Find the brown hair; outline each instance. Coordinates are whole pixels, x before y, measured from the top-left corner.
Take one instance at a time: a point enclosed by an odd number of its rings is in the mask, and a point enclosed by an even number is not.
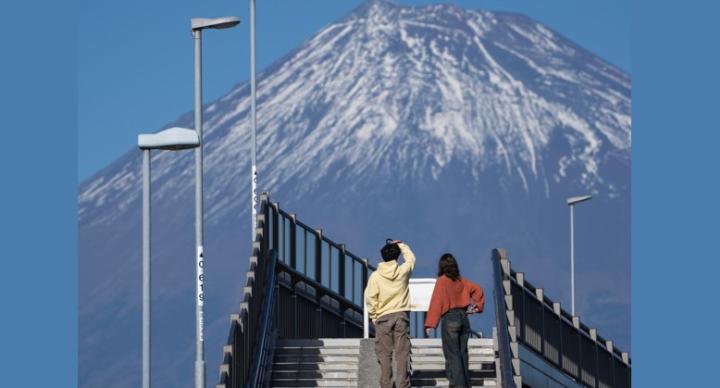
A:
[[[455,281],[460,279],[460,274],[457,262],[453,255],[449,253],[444,253],[440,258],[438,266],[438,276],[444,275],[451,279],[451,280]]]

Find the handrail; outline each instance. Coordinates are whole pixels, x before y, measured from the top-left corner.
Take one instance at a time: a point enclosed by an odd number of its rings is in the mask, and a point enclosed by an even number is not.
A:
[[[320,289],[321,294],[331,296],[331,297],[349,308],[361,313],[362,309],[351,301],[346,298],[333,290],[312,279],[306,278],[303,274],[292,268],[288,265],[281,262],[277,264],[281,267],[283,271],[295,276],[303,278],[303,282],[314,288],[316,291]]]
[[[535,354],[550,365],[584,386],[630,387],[631,362],[629,354],[614,347],[613,343],[598,335],[597,330],[584,325],[578,316],[573,316],[544,294],[543,289],[533,285],[525,279],[524,273],[513,271],[504,250],[497,249],[492,251],[496,288],[496,316],[499,334],[509,333],[509,339],[500,338],[501,361],[505,343],[509,341],[514,358],[518,357],[518,349]],[[520,360],[513,364],[514,373],[520,375]]]
[[[502,268],[504,258],[506,258],[505,250],[493,249],[492,254],[494,285],[495,313],[497,328],[497,343],[500,367],[501,380],[503,388],[515,388],[522,383],[519,370],[519,356],[517,353],[517,346],[514,322],[512,322],[512,308],[508,308],[506,301],[509,296],[510,290],[506,288],[506,277]]]
[[[361,311],[360,303],[370,272],[375,268],[345,249],[344,244],[339,244],[325,237],[320,229],[312,229],[281,209],[277,203],[271,203],[268,193],[262,193],[248,272],[239,314],[231,314],[231,325],[227,344],[223,348],[223,360],[220,366],[220,376],[217,387],[233,388],[267,386],[263,380],[268,375],[273,336],[292,338],[319,336],[361,337],[360,317]],[[292,284],[288,285],[283,279],[290,279]],[[293,321],[295,326],[286,325]]]
[[[275,203],[275,211],[286,218],[294,219],[294,225],[299,226],[308,231],[314,231],[314,229],[308,225],[301,221],[296,219],[295,215],[291,214],[284,210],[279,207],[277,203]],[[367,265],[369,270],[374,271],[378,268],[369,263],[365,264],[365,260],[348,251],[345,251],[344,254],[349,257],[354,261],[362,265]],[[327,242],[331,246],[339,250],[343,249],[343,244],[341,244],[331,240],[322,234],[319,238],[322,242]]]
[[[560,309],[559,320],[570,326],[575,326],[576,331],[583,337],[591,341],[597,341],[597,345],[607,351],[615,359],[620,362],[629,363],[625,361],[623,354],[621,350],[613,346],[610,350],[605,343],[609,342],[603,337],[597,334],[593,335],[590,330],[594,330],[578,320],[577,324],[573,322],[573,317],[570,313],[563,309]],[[522,283],[517,279],[516,272],[512,270],[512,274],[509,278],[512,284],[517,285],[523,288],[524,292],[532,298],[537,296],[530,291],[541,290],[543,288],[537,288],[531,285],[527,280],[523,279]],[[550,311],[554,311],[553,302],[552,300],[545,296],[544,296],[541,304],[543,308]]]
[[[287,268],[287,273],[292,275],[292,279],[297,280],[336,301],[343,311],[348,310],[362,313],[361,306],[364,299],[364,293],[370,273],[377,269],[367,259],[358,257],[346,249],[344,244],[338,243],[327,237],[321,229],[315,229],[300,221],[295,214],[291,214],[281,208],[278,203],[270,203],[268,216],[269,246],[278,251],[278,268]],[[298,335],[299,332],[291,333],[285,330],[284,335]],[[343,330],[344,335],[351,335]]]
[[[239,313],[231,315],[231,322],[227,345],[223,347],[224,356],[220,369],[220,380],[217,387],[237,388],[247,386],[251,377],[255,378],[259,372],[255,371],[252,355],[262,350],[262,341],[258,341],[257,330],[258,326],[262,326],[263,321],[259,319],[267,309],[263,310],[265,303],[261,298],[273,295],[263,291],[273,284],[269,279],[275,273],[267,267],[272,266],[272,256],[267,243],[267,220],[269,197],[263,192],[260,203],[260,211],[258,215],[250,262],[246,277],[246,281]],[[250,375],[251,370],[256,372],[255,376]]]
[[[249,383],[249,387],[258,387],[263,386],[261,378],[265,371],[268,352],[267,345],[267,340],[270,334],[275,296],[274,290],[276,273],[275,269],[277,261],[277,256],[276,252],[271,250],[269,256],[265,291],[263,309],[260,324],[260,334],[257,338],[260,342],[255,347],[254,361],[250,375]]]

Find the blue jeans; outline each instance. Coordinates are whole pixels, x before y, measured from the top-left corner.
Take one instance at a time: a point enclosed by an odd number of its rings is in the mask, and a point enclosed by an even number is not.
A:
[[[468,342],[470,334],[470,324],[464,309],[452,309],[443,315],[441,319],[442,329],[441,333],[442,337],[442,348],[445,359],[446,375],[449,381],[450,387],[470,387],[469,359],[468,348]]]

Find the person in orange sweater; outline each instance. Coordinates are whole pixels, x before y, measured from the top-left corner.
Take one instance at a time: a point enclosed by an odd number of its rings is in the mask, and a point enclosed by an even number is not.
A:
[[[480,286],[460,276],[458,265],[456,260],[452,254],[446,253],[440,257],[438,275],[431,298],[424,326],[427,335],[442,322],[442,347],[445,360],[446,374],[451,387],[471,387],[469,368],[468,342],[471,329],[467,315],[482,312],[484,308],[484,291]]]

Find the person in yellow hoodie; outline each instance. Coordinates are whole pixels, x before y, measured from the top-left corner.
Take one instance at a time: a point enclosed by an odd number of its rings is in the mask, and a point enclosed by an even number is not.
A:
[[[381,388],[393,388],[391,359],[394,350],[396,360],[395,383],[396,388],[410,388],[410,380],[408,370],[408,359],[411,346],[409,335],[409,320],[410,302],[408,285],[415,263],[415,257],[408,245],[399,240],[388,240],[381,250],[383,262],[379,263],[376,271],[370,276],[365,292],[365,302],[367,306],[369,315],[375,326],[375,350],[381,369],[380,384]],[[398,258],[402,254],[404,260],[403,264],[398,264]]]

